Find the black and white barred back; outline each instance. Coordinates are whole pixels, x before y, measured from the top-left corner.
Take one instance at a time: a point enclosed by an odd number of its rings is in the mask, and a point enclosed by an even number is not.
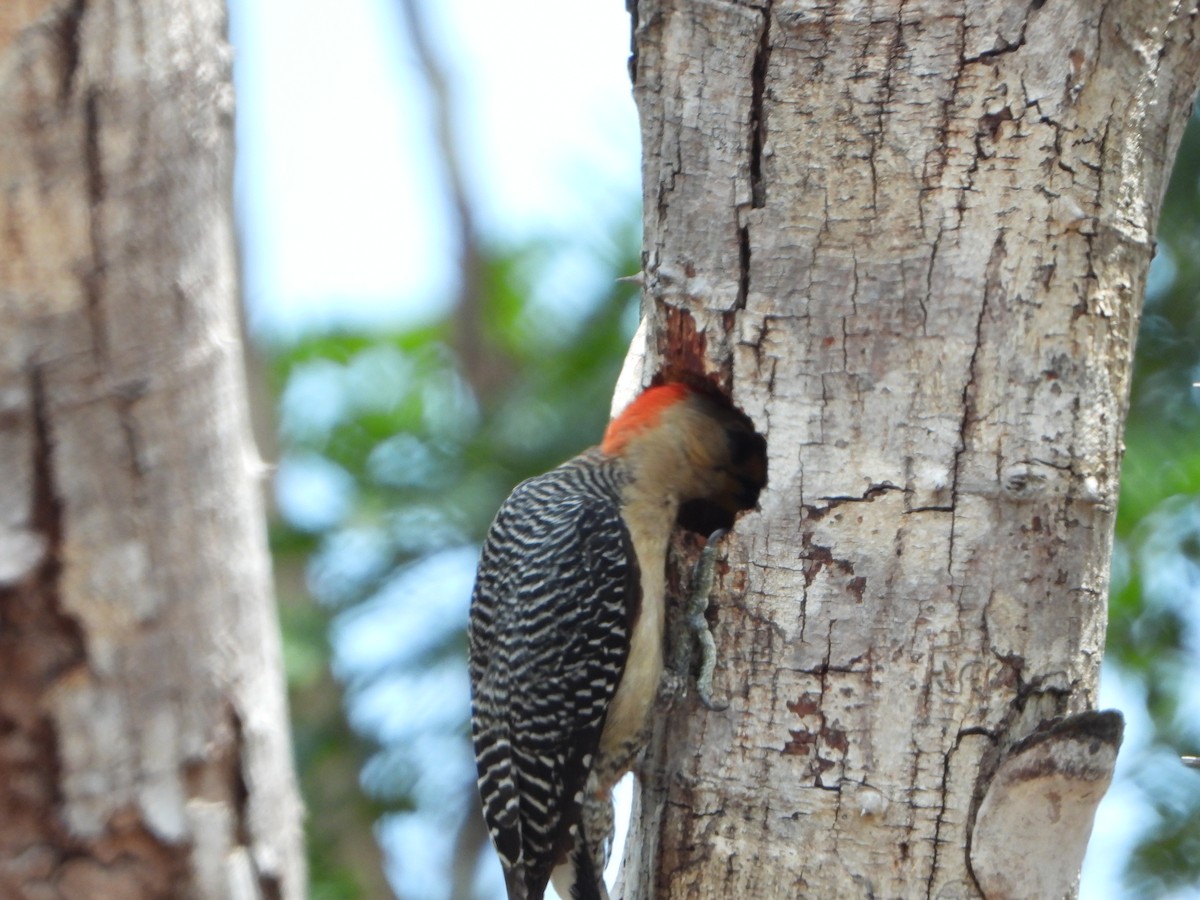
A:
[[[554,867],[586,843],[581,839],[580,802],[611,702],[623,672],[640,600],[640,579],[630,535],[619,511],[626,475],[621,463],[593,449],[546,474],[522,482],[501,507],[486,537],[471,605],[469,632],[469,664],[472,689],[472,727],[485,820],[503,865],[510,900],[540,900]],[[580,897],[589,897],[598,877],[585,850],[577,855],[585,869],[575,887]]]

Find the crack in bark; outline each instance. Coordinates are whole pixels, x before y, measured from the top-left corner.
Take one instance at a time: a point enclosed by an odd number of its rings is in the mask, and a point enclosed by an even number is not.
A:
[[[134,378],[117,385],[111,390],[111,397],[116,409],[118,422],[124,440],[129,462],[129,470],[139,484],[148,470],[134,408],[136,404],[150,392],[150,383],[148,378]],[[140,494],[137,499],[139,506],[144,499]]]
[[[934,895],[935,880],[937,876],[941,842],[941,832],[945,814],[947,797],[949,792],[949,785],[951,760],[955,747],[943,754],[943,766],[941,782],[939,788],[940,797],[938,813],[935,819],[932,843],[932,854],[929,877],[927,883],[926,897],[932,899]]]
[[[232,845],[246,850],[246,858],[264,900],[281,900],[282,886],[277,875],[260,867],[253,851],[257,843],[253,834],[249,809],[251,794],[245,766],[248,753],[243,718],[232,703],[226,703],[223,722],[209,752],[203,756],[188,760],[183,772],[189,799],[221,805],[232,812]]]
[[[916,294],[918,304],[921,312],[922,324],[922,337],[928,337],[928,306],[932,302],[934,287],[934,272],[941,243],[944,233],[944,225],[940,223],[931,245],[931,251],[926,270],[926,281],[924,295]]]
[[[102,249],[103,226],[99,216],[106,190],[100,144],[100,130],[98,106],[98,89],[92,88],[85,95],[83,107],[83,156],[85,171],[89,226],[89,237],[92,257],[87,269],[81,276],[86,312],[91,328],[93,354],[100,360],[107,359],[108,343],[102,305],[104,268]]]
[[[820,756],[821,745],[840,754],[843,770],[848,742],[845,731],[830,727],[824,708],[829,686],[828,675],[832,673],[854,673],[860,671],[832,664],[832,639],[833,621],[827,627],[825,654],[823,662],[814,669],[803,669],[795,670],[818,678],[819,690],[816,699],[803,703],[799,700],[785,704],[791,712],[801,718],[814,714],[819,721],[816,730],[788,729],[790,737],[781,750],[784,754],[805,755],[810,749],[809,772],[813,779],[812,786],[819,789],[841,791],[840,782],[829,786],[822,781],[823,774],[838,765],[838,760]]]
[[[1021,30],[1015,42],[1008,42],[1001,39],[1001,45],[990,50],[986,50],[973,57],[963,57],[962,64],[967,65],[988,61],[1006,55],[1014,53],[1021,49],[1027,43],[1026,34],[1029,22],[1028,13],[1022,23]],[[1039,9],[1040,5],[1034,8],[1031,3],[1031,9]]]
[[[63,512],[62,503],[57,493],[53,461],[53,445],[43,373],[39,367],[33,367],[29,373],[33,431],[32,454],[33,488],[31,494],[32,504],[30,520],[34,528],[46,537],[48,547],[46,557],[57,569],[60,560],[63,531]]]
[[[86,0],[75,0],[62,11],[55,27],[61,58],[61,76],[59,86],[58,103],[60,110],[65,110],[73,93],[80,62],[80,34],[83,18],[86,11]]]
[[[926,898],[933,898],[938,869],[938,864],[942,843],[941,834],[947,808],[947,800],[950,790],[951,767],[953,758],[960,748],[964,738],[972,736],[984,736],[995,745],[998,737],[988,729],[976,726],[970,726],[958,729],[953,746],[943,754],[943,770],[939,789],[941,798],[934,828],[931,869],[927,883]],[[968,857],[967,872],[974,881],[974,874],[970,872],[969,862],[970,840],[974,817],[979,801],[973,796],[972,806],[964,823],[967,837],[965,848]],[[981,801],[982,794],[979,790],[977,781],[976,791]]]
[[[940,116],[937,125],[937,137],[926,157],[926,167],[922,174],[922,181],[927,191],[931,192],[939,185],[950,156],[949,147],[951,129],[953,121],[953,107],[959,96],[959,90],[965,67],[961,63],[956,66],[949,80],[949,89],[941,104]],[[957,19],[958,56],[960,60],[965,56],[966,40],[966,29],[965,16],[959,15]],[[927,192],[922,192],[918,208],[922,228],[924,228],[924,200]],[[932,171],[928,169],[929,157],[937,153]]]
[[[739,227],[739,272],[738,289],[735,301],[735,310],[745,310],[750,287],[751,245],[748,225]]]
[[[910,790],[915,793],[918,786],[922,784],[921,766],[922,748],[917,742],[917,737],[914,732],[910,745],[912,749],[912,761],[908,775]],[[925,656],[928,661],[920,689],[918,708],[924,716],[928,714],[929,700],[932,693],[933,672],[932,654]],[[906,837],[912,840],[917,834],[916,813],[918,809],[914,798],[907,804],[909,813],[905,829]],[[936,842],[934,861],[927,883],[931,886],[936,868]]]
[[[762,25],[751,71],[750,140],[750,157],[749,161],[751,188],[752,208],[763,208],[766,204],[766,189],[762,168],[763,157],[767,139],[764,102],[771,49],[771,31],[774,0],[767,0],[762,9]]]
[[[1086,244],[1085,256],[1087,268],[1084,278],[1085,284],[1079,303],[1074,308],[1075,318],[1091,314],[1088,298],[1091,289],[1100,280],[1095,265],[1096,250],[1095,243],[1099,233],[1099,228],[1094,228],[1083,234]],[[1110,130],[1110,122],[1106,120],[1097,151],[1098,164],[1094,166],[1083,160],[1083,164],[1094,172],[1096,176],[1095,195],[1097,199],[1097,208],[1100,208],[1100,200],[1104,195],[1104,168],[1103,164],[1106,153]]]
[[[895,31],[891,44],[888,49],[886,63],[882,71],[880,85],[883,94],[875,105],[875,129],[869,135],[870,145],[866,160],[870,171],[871,195],[870,209],[878,210],[878,198],[879,176],[876,162],[879,151],[884,145],[884,137],[886,117],[890,109],[894,95],[893,80],[894,73],[901,71],[905,58],[904,54],[907,47],[904,38],[904,10],[908,0],[901,0],[896,10]],[[871,54],[865,47],[861,54],[864,59],[869,59]]]
[[[898,486],[888,481],[871,485],[861,496],[824,496],[816,499],[826,501],[826,505],[822,506],[803,504],[801,508],[808,514],[808,518],[814,521],[821,519],[832,510],[845,504],[852,503],[871,502],[883,494],[898,491],[904,493],[910,493],[911,489]]]
[[[971,850],[975,824],[991,775],[986,778],[978,776],[982,773],[977,773],[977,778],[968,808],[967,815],[963,825],[964,835],[965,871],[978,893],[982,896],[983,892],[980,887],[971,864]],[[980,736],[986,738],[992,747],[981,755],[981,770],[987,766],[987,758],[992,755],[998,756],[996,749],[999,743],[999,736],[991,730],[982,727],[975,726],[960,729],[956,737],[954,749],[956,751],[965,737]],[[990,771],[995,772],[994,766]]]
[[[976,414],[975,395],[978,372],[979,354],[983,344],[983,332],[986,314],[994,292],[1000,290],[1000,268],[1007,254],[1003,229],[1000,229],[994,242],[986,269],[983,296],[975,328],[974,344],[967,369],[967,378],[962,391],[962,415],[959,428],[959,441],[954,453],[951,486],[951,509],[958,506],[962,458],[967,449],[969,433]],[[952,517],[948,546],[947,574],[953,576],[955,544],[955,518]]]
[[[851,247],[851,260],[852,264],[849,300],[851,315],[855,316],[859,315],[858,304],[860,286],[859,263],[856,249]],[[848,372],[848,359],[846,347],[847,330],[846,325],[846,317],[842,316],[843,340],[843,370]]]

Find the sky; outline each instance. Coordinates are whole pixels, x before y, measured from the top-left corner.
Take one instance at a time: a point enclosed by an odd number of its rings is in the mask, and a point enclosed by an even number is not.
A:
[[[255,333],[286,333],[343,322],[401,322],[427,314],[448,299],[453,281],[453,252],[424,89],[393,0],[231,0],[231,38],[235,46],[238,101],[237,205],[242,230],[247,316]],[[627,70],[629,19],[620,2],[568,4],[539,0],[494,4],[471,0],[424,3],[432,36],[452,70],[452,90],[470,190],[484,236],[497,240],[591,231],[628,213],[639,197],[639,137]]]
[[[229,0],[239,109],[236,190],[248,324],[256,337],[286,336],[340,324],[405,323],[437,313],[454,293],[454,254],[424,89],[393,0]],[[452,89],[468,184],[484,236],[499,242],[566,234],[589,235],[625,218],[640,196],[638,123],[628,81],[629,21],[622,2],[561,3],[554,0],[513,0],[501,5],[472,0],[444,0],[424,4],[437,48],[452,70]],[[1118,783],[1100,809],[1081,893],[1084,900],[1114,897],[1113,884],[1141,818],[1132,789]],[[1140,701],[1107,669],[1101,691],[1102,704],[1127,710],[1126,753],[1146,741],[1147,724],[1134,713]],[[436,863],[438,856],[419,827],[408,820],[383,829],[392,853]],[[409,865],[391,871],[398,882],[421,876]],[[356,650],[384,652],[367,642]],[[483,880],[494,885],[498,869]]]

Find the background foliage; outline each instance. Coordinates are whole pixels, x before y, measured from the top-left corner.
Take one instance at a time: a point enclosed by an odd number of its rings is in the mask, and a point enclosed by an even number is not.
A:
[[[1137,348],[1113,562],[1107,664],[1119,671],[1145,709],[1125,709],[1127,716],[1148,715],[1151,726],[1147,741],[1124,747],[1121,771],[1126,785],[1142,798],[1149,812],[1124,880],[1131,896],[1200,895],[1200,771],[1188,771],[1179,764],[1179,754],[1196,755],[1200,747],[1200,391],[1200,228],[1200,121],[1193,117],[1180,149],[1159,224],[1158,253],[1152,268]]]

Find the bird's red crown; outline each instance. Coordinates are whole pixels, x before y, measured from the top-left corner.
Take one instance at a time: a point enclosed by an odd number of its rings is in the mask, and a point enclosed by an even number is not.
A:
[[[693,389],[684,383],[669,383],[647,389],[637,397],[609,424],[601,444],[602,452],[612,455],[621,453],[632,438],[642,431],[657,425],[663,412],[693,394]]]

